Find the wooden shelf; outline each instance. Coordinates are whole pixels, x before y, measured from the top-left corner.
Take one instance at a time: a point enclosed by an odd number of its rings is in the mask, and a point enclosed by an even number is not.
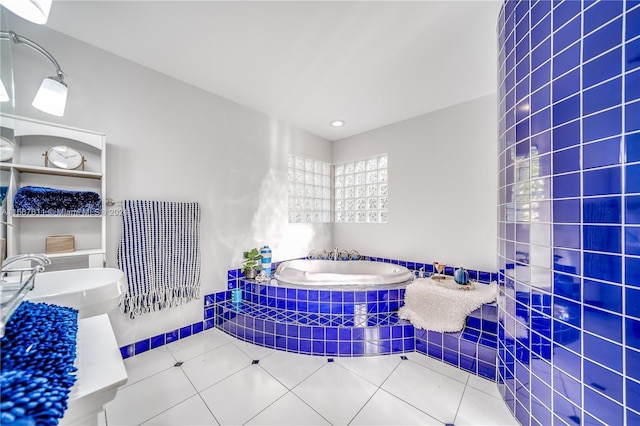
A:
[[[27,173],[73,177],[82,178],[101,179],[104,175],[99,172],[91,172],[79,170],[69,170],[54,168],[40,166],[6,163],[1,163],[0,168],[5,169],[14,169],[20,172]]]
[[[87,249],[85,250],[77,250],[73,252],[57,253],[45,253],[46,256],[50,258],[75,257],[81,256],[96,255],[105,254],[105,250],[101,249]]]

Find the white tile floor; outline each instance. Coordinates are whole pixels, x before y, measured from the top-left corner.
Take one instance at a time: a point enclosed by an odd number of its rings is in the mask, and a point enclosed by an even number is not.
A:
[[[129,380],[114,400],[106,406],[106,417],[98,420],[107,426],[127,425],[330,425],[439,425],[450,423],[457,425],[518,425],[501,399],[496,384],[417,353],[407,354],[408,360],[401,360],[400,355],[365,358],[335,358],[331,364],[327,358],[293,354],[259,347],[235,339],[218,330],[212,329],[125,360]],[[176,362],[184,362],[181,366],[175,367]],[[252,360],[259,360],[259,364],[252,364]]]

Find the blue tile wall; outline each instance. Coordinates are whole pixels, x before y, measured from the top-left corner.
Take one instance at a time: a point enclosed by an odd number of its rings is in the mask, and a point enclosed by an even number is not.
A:
[[[506,0],[498,21],[499,118],[498,161],[499,166],[498,237],[499,282],[498,325],[498,382],[504,400],[521,424],[640,424],[640,260],[640,158],[640,1],[518,1]]]

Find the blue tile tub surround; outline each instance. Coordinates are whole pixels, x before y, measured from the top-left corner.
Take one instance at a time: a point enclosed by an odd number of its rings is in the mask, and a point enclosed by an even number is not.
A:
[[[261,287],[278,288],[240,280],[240,285],[243,289],[243,302],[235,303],[229,299],[216,303],[216,327],[238,338],[258,345],[291,352],[321,356],[347,356],[351,357],[411,352],[415,351],[431,356],[478,375],[494,380],[496,376],[497,322],[497,304],[486,305],[471,314],[463,331],[458,333],[440,333],[417,330],[409,322],[399,319],[394,311],[368,313],[364,308],[353,313],[343,308],[340,312],[324,313],[290,310],[286,308],[269,307],[253,302],[255,295],[261,293]],[[381,292],[376,291],[367,302],[356,293],[355,299],[362,299],[361,305],[378,303]],[[343,295],[343,300],[351,297]]]
[[[416,351],[431,356],[465,370],[492,380],[496,380],[497,336],[497,304],[486,305],[471,314],[463,331],[458,333],[440,333],[417,330],[408,322],[397,317],[397,311],[404,301],[404,288],[395,288],[352,290],[337,290],[290,288],[244,279],[238,270],[229,270],[228,275],[228,289],[242,289],[242,303],[234,303],[228,298],[217,301],[215,309],[216,327],[242,340],[275,349],[317,356],[363,356],[410,352]],[[367,258],[367,260],[398,264],[409,268],[417,275],[421,269],[430,273],[433,267],[429,264],[382,258]],[[470,275],[472,279],[487,283],[496,278],[496,273],[471,270]],[[454,268],[449,266],[445,272],[453,274]]]
[[[404,289],[394,288],[379,290],[347,291],[334,291],[284,288],[244,279],[239,268],[227,271],[227,291],[204,295],[203,321],[186,326],[124,346],[119,349],[124,359],[200,332],[215,326],[243,340],[272,348],[311,355],[330,356],[360,356],[411,352],[415,351],[431,356],[492,380],[496,378],[497,322],[496,305],[487,305],[469,315],[465,329],[459,333],[438,333],[441,342],[446,337],[448,345],[441,355],[428,352],[429,341],[409,323],[397,317],[396,311],[403,304]],[[432,264],[381,258],[365,257],[366,260],[398,264],[410,268],[417,277],[421,268],[432,273]],[[471,278],[485,284],[497,280],[497,272],[468,270]],[[241,304],[231,303],[231,289],[243,288]],[[452,356],[453,347],[466,352],[460,356]],[[437,339],[432,332],[431,339],[432,352],[435,348]],[[449,266],[445,272],[452,276],[454,268]],[[457,339],[460,344],[453,344],[451,339]]]
[[[499,187],[498,216],[499,301],[498,306],[498,384],[508,406],[522,424],[640,424],[640,406],[637,402],[640,379],[635,362],[640,361],[640,226],[640,42],[640,1],[516,1],[506,0],[498,22],[499,115],[498,164]]]

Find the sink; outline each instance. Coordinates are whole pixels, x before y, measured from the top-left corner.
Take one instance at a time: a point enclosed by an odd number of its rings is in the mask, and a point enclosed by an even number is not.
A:
[[[85,269],[75,269],[41,273],[36,276],[33,290],[26,294],[25,299],[34,302],[44,302],[78,309],[78,318],[80,319],[109,313],[118,306],[124,296],[125,282],[124,274],[121,270],[113,268],[89,268]]]

